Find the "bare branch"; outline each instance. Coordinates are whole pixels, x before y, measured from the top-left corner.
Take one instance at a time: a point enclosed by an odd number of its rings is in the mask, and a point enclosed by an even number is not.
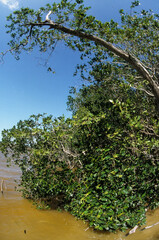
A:
[[[136,90],[139,90],[144,91],[146,94],[152,97],[154,97],[154,94],[150,92],[149,92],[146,90],[142,88],[140,88]]]
[[[79,155],[73,153],[68,150],[65,149],[62,143],[61,144],[63,152],[67,154],[68,155],[72,156],[73,157],[75,158]]]
[[[145,89],[144,88],[140,88],[133,86],[130,84],[129,85],[130,87],[136,90],[143,91],[148,95],[152,97],[156,96],[152,93],[150,92],[149,92]]]
[[[31,38],[33,26],[31,26],[29,34],[29,35],[28,39],[30,37]]]
[[[50,22],[51,21],[52,22],[49,18],[50,14],[51,16],[52,11],[49,11],[47,15],[46,16],[45,21]]]
[[[28,42],[24,43],[21,43],[17,46],[7,50],[5,52],[1,52],[0,55],[0,64],[1,62],[4,63],[4,60],[3,59],[5,55],[7,55],[8,52],[12,53],[12,52],[16,51],[16,50],[21,48],[27,45],[29,43]],[[28,38],[31,36],[28,36],[27,39],[28,41]]]

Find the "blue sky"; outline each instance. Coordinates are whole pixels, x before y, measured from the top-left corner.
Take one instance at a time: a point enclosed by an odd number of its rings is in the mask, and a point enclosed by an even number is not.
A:
[[[71,113],[66,110],[67,106],[66,105],[67,97],[69,93],[69,88],[72,86],[80,87],[81,82],[79,77],[74,78],[73,75],[76,65],[79,61],[79,56],[78,52],[73,52],[62,45],[59,45],[50,60],[51,65],[53,66],[56,72],[55,74],[49,73],[43,65],[45,61],[45,56],[35,51],[31,53],[23,53],[18,62],[9,53],[5,56],[3,64],[0,64],[0,109],[1,113],[0,122],[0,133],[4,128],[6,129],[10,128],[20,120],[27,119],[31,114],[46,113],[51,114],[56,117],[57,117],[63,114],[67,117],[71,116]],[[36,0],[0,0],[0,29],[1,33],[0,44],[0,52],[4,51],[8,49],[7,42],[9,41],[9,37],[5,32],[6,16],[16,9],[23,7],[29,7],[37,9],[47,3],[51,3],[54,1]],[[91,13],[102,20],[108,21],[113,18],[118,22],[119,16],[118,11],[122,8],[129,11],[129,7],[131,4],[131,0],[85,0],[86,4],[92,6]],[[159,4],[158,0],[140,0],[142,9],[152,9],[154,12],[159,13]]]

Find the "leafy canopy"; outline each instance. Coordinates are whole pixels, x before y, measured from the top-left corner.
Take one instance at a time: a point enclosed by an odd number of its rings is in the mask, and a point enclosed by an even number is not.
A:
[[[63,0],[59,3],[48,4],[36,11],[32,9],[26,8],[16,11],[7,18],[9,22],[7,26],[11,39],[9,43],[10,51],[15,54],[17,60],[21,51],[31,51],[37,46],[41,52],[52,52],[56,46],[58,41],[63,41],[70,49],[81,51],[81,59],[85,59],[84,64],[78,66],[77,68],[81,70],[81,74],[83,78],[91,81],[90,72],[97,67],[101,69],[107,68],[107,64],[111,62],[112,74],[116,74],[117,78],[125,81],[134,88],[140,91],[144,91],[149,97],[153,97],[159,107],[159,90],[158,85],[159,77],[159,67],[158,63],[159,57],[159,45],[158,41],[159,35],[159,15],[152,12],[143,10],[140,12],[136,12],[135,8],[139,5],[139,1],[134,1],[131,6],[131,14],[125,13],[123,9],[120,10],[121,20],[119,23],[110,20],[110,22],[102,22],[98,20],[93,16],[89,14],[89,7],[85,7],[82,1],[73,1]],[[51,72],[51,66],[47,69]],[[83,73],[88,72],[86,75]]]

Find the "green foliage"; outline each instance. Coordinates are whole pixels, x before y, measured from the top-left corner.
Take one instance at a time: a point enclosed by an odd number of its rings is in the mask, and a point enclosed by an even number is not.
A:
[[[39,116],[31,116],[29,120],[21,121],[11,129],[3,131],[3,138],[1,144],[1,151],[7,156],[14,160],[20,167],[22,171],[22,176],[21,183],[23,195],[36,201],[40,209],[43,202],[50,204],[58,202],[57,206],[62,206],[67,210],[77,217],[89,222],[90,226],[98,230],[107,230],[112,231],[121,230],[125,230],[136,225],[141,225],[145,223],[146,215],[145,208],[156,208],[159,204],[159,165],[158,161],[159,151],[159,125],[155,117],[151,118],[146,110],[139,114],[136,106],[128,99],[123,102],[110,99],[107,103],[106,99],[97,94],[95,101],[99,98],[101,106],[98,113],[95,109],[92,103],[89,109],[84,106],[89,100],[91,88],[94,96],[94,89],[90,87],[82,87],[85,94],[85,99],[82,95],[81,102],[76,110],[72,119],[64,119],[64,117],[53,120],[51,116],[37,115]]]
[[[82,138],[84,144],[82,151],[85,153],[82,160],[85,171],[85,177],[82,178],[79,188],[77,198],[72,200],[69,210],[76,216],[85,220],[89,220],[91,226],[99,230],[106,230],[113,231],[118,229],[123,230],[137,225],[141,225],[145,223],[145,208],[152,208],[157,207],[159,203],[158,193],[159,174],[158,176],[159,165],[157,160],[158,156],[159,138],[158,134],[159,128],[157,121],[153,121],[153,126],[154,134],[146,131],[152,127],[149,126],[150,122],[143,121],[142,117],[145,118],[148,116],[146,112],[141,116],[136,115],[135,110],[132,105],[130,106],[117,100],[116,102],[112,102],[112,106],[108,107],[106,115],[98,121],[92,120],[91,124],[89,119],[81,125],[78,138]]]
[[[74,177],[73,168],[79,166],[74,161],[73,157],[68,156],[62,149],[71,146],[71,139],[70,135],[71,129],[68,129],[69,123],[69,118],[66,122],[63,117],[56,119],[52,120],[52,116],[47,116],[38,114],[40,115],[35,116],[31,116],[28,120],[18,122],[17,126],[14,126],[12,129],[3,131],[3,140],[1,146],[1,150],[20,167],[22,171],[21,186],[23,187],[22,191],[24,196],[28,198],[39,199],[51,199],[52,197],[61,196],[61,201],[66,201],[67,196],[70,193],[65,194],[68,187],[69,180],[75,185]]]

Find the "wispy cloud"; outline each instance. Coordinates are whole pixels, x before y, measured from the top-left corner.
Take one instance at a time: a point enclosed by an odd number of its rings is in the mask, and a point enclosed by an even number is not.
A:
[[[19,6],[19,2],[16,0],[0,0],[0,2],[7,6],[12,10],[17,9]]]

